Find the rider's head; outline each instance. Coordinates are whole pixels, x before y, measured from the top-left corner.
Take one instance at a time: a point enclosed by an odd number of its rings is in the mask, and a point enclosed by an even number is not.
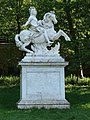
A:
[[[37,10],[36,12],[35,6],[34,8],[33,6],[29,8],[30,15],[37,15]]]

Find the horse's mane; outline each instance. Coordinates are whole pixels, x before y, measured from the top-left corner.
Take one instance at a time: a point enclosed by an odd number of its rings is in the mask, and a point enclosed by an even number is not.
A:
[[[52,15],[50,14],[54,14],[54,11],[49,11],[51,12],[47,12],[44,16],[43,20],[46,22],[48,22],[48,18]]]

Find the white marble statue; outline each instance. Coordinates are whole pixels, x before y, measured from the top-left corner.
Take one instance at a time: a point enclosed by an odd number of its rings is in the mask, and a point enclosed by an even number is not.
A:
[[[37,13],[36,9],[34,8],[36,7],[31,7],[29,8],[30,16],[27,21],[23,26],[24,27],[30,24],[30,26],[29,30],[22,30],[19,35],[18,33],[15,37],[16,46],[20,48],[19,49],[26,52],[34,55],[38,55],[41,54],[39,55],[49,54],[53,54],[53,51],[55,54],[55,50],[57,55],[58,53],[58,52],[60,44],[56,45],[55,48],[53,48],[50,50],[47,49],[47,45],[51,45],[54,41],[59,39],[60,36],[64,36],[64,37],[66,41],[70,41],[70,39],[66,33],[62,30],[59,30],[57,33],[54,29],[54,24],[58,23],[57,22],[55,15],[53,11],[48,12],[44,15],[43,20],[39,20],[39,22],[36,17]],[[32,50],[27,49],[26,46],[27,46],[31,43],[33,43],[33,45],[31,47]],[[56,47],[56,51],[55,49]]]
[[[19,63],[19,64],[21,67],[21,78],[20,91],[20,100],[17,104],[17,107],[20,109],[29,109],[34,107],[35,108],[41,108],[43,107],[47,109],[54,108],[60,108],[58,109],[66,108],[70,108],[70,104],[65,98],[65,92],[64,69],[67,64],[68,66],[68,62],[64,62],[66,61],[59,55],[60,43],[54,45],[56,46],[52,47],[53,46],[49,47],[52,48],[49,50],[47,49],[54,41],[59,39],[60,36],[64,36],[64,37],[66,41],[70,41],[70,39],[66,33],[62,30],[59,30],[57,33],[54,29],[54,24],[58,23],[57,22],[55,15],[53,11],[48,12],[44,15],[43,20],[37,20],[36,16],[37,14],[37,12],[35,8],[33,7],[31,7],[29,8],[30,16],[27,21],[22,27],[24,27],[28,25],[30,26],[28,30],[22,30],[19,35],[18,33],[15,37],[16,46],[20,48],[19,49],[24,51],[28,53],[26,55]],[[31,46],[31,50],[30,50],[26,48],[30,43],[32,43]]]

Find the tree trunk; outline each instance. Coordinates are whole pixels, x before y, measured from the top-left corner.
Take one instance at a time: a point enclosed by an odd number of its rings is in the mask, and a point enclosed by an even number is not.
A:
[[[18,29],[18,33],[20,33],[20,26],[19,15],[17,15],[16,18]]]
[[[80,65],[80,76],[83,80],[84,75],[83,74],[83,70],[81,62]]]
[[[68,0],[64,0],[62,1],[66,3],[65,9],[64,9],[66,13],[68,23],[71,36],[72,36],[72,40],[74,38],[75,39],[76,38],[75,35],[75,31],[73,27],[73,21],[71,16],[71,12],[69,6],[70,5],[67,6],[68,3],[69,5],[70,1],[71,0],[66,1]]]

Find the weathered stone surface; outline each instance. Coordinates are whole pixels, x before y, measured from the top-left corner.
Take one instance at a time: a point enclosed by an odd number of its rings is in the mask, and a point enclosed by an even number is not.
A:
[[[20,102],[17,104],[18,108],[22,109],[25,108],[30,108],[34,107],[39,108],[43,107],[46,108],[61,108],[59,109],[65,108],[69,108],[70,106],[69,102],[65,99],[65,91],[64,74],[64,68],[67,64],[68,66],[68,62],[65,62],[63,58],[59,57],[51,56],[34,56],[30,58],[30,56],[29,55],[29,59],[25,57],[19,64],[22,68],[21,81],[21,95]]]

